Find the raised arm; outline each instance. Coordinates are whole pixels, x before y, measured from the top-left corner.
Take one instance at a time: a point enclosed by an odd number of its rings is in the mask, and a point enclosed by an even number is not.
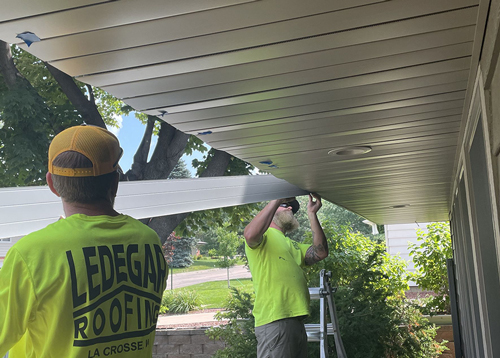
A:
[[[324,259],[328,256],[328,246],[325,234],[317,217],[317,213],[322,205],[320,196],[316,194],[309,194],[309,202],[307,206],[307,212],[311,227],[313,238],[313,243],[306,252],[305,259],[305,265],[312,265]],[[313,199],[314,196],[315,202]]]
[[[278,207],[283,203],[293,200],[295,198],[286,198],[284,199],[279,199],[270,201],[253,219],[246,227],[244,231],[244,236],[247,243],[252,249],[257,246],[262,242],[263,235],[270,225]]]

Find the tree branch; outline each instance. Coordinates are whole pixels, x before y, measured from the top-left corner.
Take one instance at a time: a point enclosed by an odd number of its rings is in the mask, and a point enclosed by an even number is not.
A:
[[[88,84],[86,84],[87,89],[89,94],[89,98],[88,100],[95,105],[95,99],[92,86]]]
[[[231,159],[231,155],[223,151],[218,150],[214,148],[210,150],[214,151],[214,155],[209,163],[207,167],[200,175],[200,177],[204,177],[223,176],[229,163]]]
[[[187,218],[190,213],[181,213],[167,216],[152,218],[147,225],[158,233],[163,244],[174,230],[183,220]],[[232,156],[225,152],[212,148],[214,155],[207,167],[199,177],[207,177],[222,176],[225,172]]]
[[[105,124],[95,104],[87,99],[75,82],[72,77],[45,62],[46,67],[60,85],[63,91],[71,102],[82,116],[82,117],[86,123],[104,128],[106,128]]]
[[[133,159],[133,163],[131,169],[127,171],[125,175],[125,179],[130,181],[139,180],[143,179],[143,172],[146,165],[151,143],[154,127],[156,121],[156,117],[148,116],[148,119],[145,132],[142,139],[140,144],[135,154]]]
[[[18,85],[18,79],[23,79],[21,80],[28,82],[24,78],[19,72],[15,66],[12,56],[11,50],[9,44],[5,42],[0,40],[0,71],[4,79],[8,89],[11,90]]]
[[[144,179],[163,179],[167,178],[183,154],[190,136],[178,130],[169,124],[162,121],[157,144],[150,161],[144,170]]]

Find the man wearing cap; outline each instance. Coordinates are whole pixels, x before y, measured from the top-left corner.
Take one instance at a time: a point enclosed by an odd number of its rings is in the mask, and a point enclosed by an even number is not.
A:
[[[300,244],[288,238],[286,234],[298,228],[299,224],[294,215],[299,209],[299,203],[293,198],[274,200],[268,203],[264,209],[253,219],[245,229],[244,234],[246,241],[245,249],[252,276],[256,298],[253,313],[255,320],[255,332],[258,344],[257,351],[258,358],[300,358],[307,357],[307,337],[302,319],[309,314],[309,293],[303,269],[306,265],[311,265],[322,260],[328,256],[328,248],[325,235],[317,217],[317,212],[322,207],[320,195],[310,194],[307,211],[313,237],[312,245]]]
[[[76,126],[63,131],[54,138],[49,148],[49,171],[46,177],[50,190],[62,200],[65,217],[54,223],[19,240],[9,251],[0,272],[0,357],[10,350],[9,358],[52,357],[70,358],[117,357],[151,357],[157,319],[168,272],[157,233],[138,221],[115,211],[113,207],[119,180],[117,168],[122,152],[117,138],[105,129],[92,126]]]

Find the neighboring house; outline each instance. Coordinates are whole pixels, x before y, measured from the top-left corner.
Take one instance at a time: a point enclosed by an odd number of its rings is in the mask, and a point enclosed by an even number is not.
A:
[[[412,223],[410,224],[399,224],[385,225],[385,233],[387,250],[389,254],[394,256],[398,255],[408,262],[407,271],[413,273],[415,272],[414,264],[409,254],[410,251],[408,246],[409,242],[417,244],[417,237],[416,230],[421,229],[426,232],[428,223]],[[418,286],[413,282],[409,282],[410,288]]]
[[[4,266],[3,265],[3,262],[8,251],[14,244],[14,243],[18,241],[22,236],[17,236],[19,237],[7,238],[0,238],[0,267]]]

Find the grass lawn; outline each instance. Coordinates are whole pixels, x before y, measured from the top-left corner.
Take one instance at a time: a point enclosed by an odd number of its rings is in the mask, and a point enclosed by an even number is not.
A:
[[[200,298],[202,309],[219,308],[223,308],[224,304],[229,296],[231,291],[227,286],[227,280],[222,281],[216,281],[199,284],[173,290],[175,291],[180,291],[184,290],[191,291],[196,291]],[[244,279],[236,279],[230,280],[231,287],[236,287],[250,293],[253,292],[253,285],[251,279],[246,278]]]
[[[174,274],[179,273],[190,272],[217,268],[215,264],[217,260],[215,259],[209,259],[205,260],[194,260],[192,265],[190,267],[184,268],[170,268],[169,277],[172,271],[172,269]],[[239,260],[237,264],[238,265],[243,265],[243,261]]]

